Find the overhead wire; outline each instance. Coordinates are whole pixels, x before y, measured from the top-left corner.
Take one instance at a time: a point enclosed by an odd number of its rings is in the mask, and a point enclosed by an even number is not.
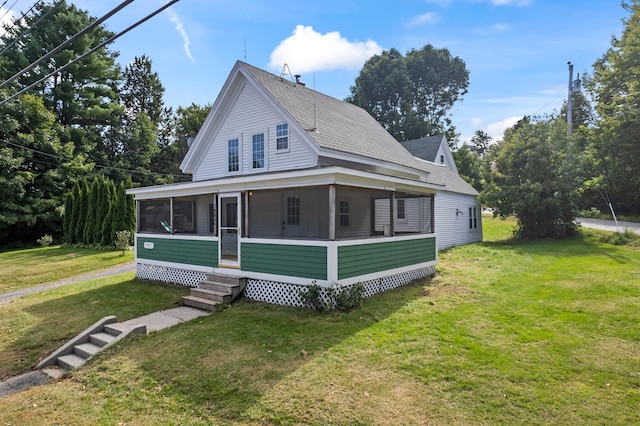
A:
[[[178,2],[180,0],[172,0],[155,11],[128,27],[124,30],[118,33],[81,55],[35,82],[25,88],[2,101],[0,101],[0,105],[2,105],[27,91],[70,66],[79,61],[85,58],[96,51],[111,43],[120,37],[163,11],[172,5]],[[0,84],[0,88],[4,87],[4,83]],[[134,0],[128,0],[128,3]]]
[[[37,25],[54,11],[58,6],[62,4],[63,0],[60,0],[56,3],[45,13],[34,23],[11,41],[10,43],[6,45],[2,51],[0,51],[0,55],[4,54],[8,50],[14,45],[25,35],[32,31]],[[24,14],[21,19],[23,19],[29,12],[32,9],[39,3],[43,1],[41,1],[34,4],[29,11]]]
[[[51,58],[52,57],[70,44],[76,41],[81,37],[92,30],[135,0],[126,0],[102,17],[98,19],[73,36],[68,39],[46,54],[2,83],[0,83],[0,89],[4,87],[24,74],[30,71],[40,63]]]
[[[2,21],[9,12],[11,12],[11,11],[15,5],[19,0],[15,0],[13,4],[7,9],[6,10],[4,14],[0,17],[0,22]],[[4,7],[5,3],[6,5],[6,0],[1,7],[0,5],[0,8]]]

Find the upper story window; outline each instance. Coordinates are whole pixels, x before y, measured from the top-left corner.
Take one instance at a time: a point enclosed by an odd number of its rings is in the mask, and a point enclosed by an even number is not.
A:
[[[469,229],[477,229],[477,221],[478,223],[477,216],[477,208],[475,207],[469,207]]]
[[[443,164],[445,163],[445,160],[444,155],[441,155],[440,158],[440,163]]]
[[[228,172],[239,172],[239,146],[238,139],[228,140]]]
[[[288,150],[289,146],[288,141],[289,143],[289,137],[288,124],[280,124],[276,126],[276,150]]]
[[[265,167],[265,162],[264,139],[264,133],[253,135],[252,140],[252,153],[253,151],[252,165],[253,169],[259,169]]]

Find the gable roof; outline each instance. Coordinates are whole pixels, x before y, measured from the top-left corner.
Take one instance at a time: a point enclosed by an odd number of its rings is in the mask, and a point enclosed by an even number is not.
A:
[[[407,149],[410,153],[416,157],[432,162],[436,162],[436,156],[443,141],[447,141],[444,134],[440,134],[424,138],[405,141],[401,141],[400,144]]]
[[[416,175],[422,176],[420,180],[440,186],[446,190],[474,195],[479,194],[455,173],[450,173],[442,167],[417,159],[399,143],[365,110],[355,105],[331,97],[311,89],[302,84],[293,82],[238,60],[228,78],[203,126],[212,125],[212,118],[216,112],[223,109],[225,100],[237,85],[239,76],[244,76],[247,82],[257,88],[269,101],[292,119],[292,124],[297,125],[315,147],[321,157],[338,157],[344,153],[349,159],[354,156],[362,161],[373,161],[386,164],[394,164],[401,169],[413,169]],[[195,165],[207,142],[200,131],[181,166],[182,170],[188,170]]]

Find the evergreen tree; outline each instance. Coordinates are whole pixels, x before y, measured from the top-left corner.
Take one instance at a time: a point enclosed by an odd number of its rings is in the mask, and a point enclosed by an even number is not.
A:
[[[68,244],[72,244],[73,238],[72,217],[74,200],[72,191],[69,191],[65,199],[65,206],[63,226],[64,242]]]
[[[107,183],[104,175],[101,175],[99,180],[97,201],[96,214],[96,223],[95,223],[93,239],[96,244],[101,244],[102,240],[102,228],[104,220],[108,212],[109,206],[108,194],[107,189]]]
[[[127,230],[129,225],[127,216],[128,209],[126,196],[126,192],[124,182],[121,182],[118,188],[115,200],[113,207],[112,223],[113,237],[112,242],[115,241],[115,232]]]
[[[86,179],[81,183],[80,192],[77,203],[78,205],[78,214],[77,219],[75,225],[75,238],[77,243],[84,244],[84,231],[87,218],[88,203],[89,189]]]
[[[87,202],[87,211],[83,238],[84,244],[93,244],[96,242],[94,239],[95,230],[97,226],[97,208],[99,192],[99,183],[97,177],[94,177],[88,193]]]
[[[126,195],[127,205],[127,219],[128,227],[126,228],[130,233],[131,237],[134,238],[136,230],[136,209],[135,200],[133,195]],[[129,189],[133,187],[133,183],[130,175],[126,181],[125,185],[125,189]]]
[[[106,182],[106,186],[105,190],[106,194],[107,206],[106,213],[103,219],[102,225],[101,240],[101,246],[108,246],[113,245],[114,240],[115,236],[115,232],[113,229],[113,213],[115,201],[115,196],[116,192],[114,183],[110,178]]]
[[[69,213],[70,213],[69,231],[68,243],[73,244],[78,243],[76,236],[75,230],[79,215],[80,215],[80,198],[81,190],[80,185],[78,181],[76,181],[71,192],[71,196],[73,200],[72,209]]]

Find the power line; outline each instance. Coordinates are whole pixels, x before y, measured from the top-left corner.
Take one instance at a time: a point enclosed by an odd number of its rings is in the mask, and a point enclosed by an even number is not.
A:
[[[177,178],[184,177],[184,175],[179,175],[155,172],[147,171],[133,170],[125,169],[117,167],[98,164],[99,163],[94,163],[94,168],[108,169],[130,173],[135,173],[145,175],[152,175],[170,177],[175,177]],[[74,159],[48,153],[31,148],[5,140],[3,142],[14,147],[22,149],[36,153],[48,157],[56,158],[57,159],[71,162],[75,161]],[[31,158],[30,161],[34,161],[43,163],[48,164],[52,163],[47,163],[42,160]]]
[[[67,68],[68,67],[81,60],[115,40],[145,22],[179,1],[180,0],[173,0],[135,23],[119,33],[111,37],[85,53],[71,61],[65,65],[60,67],[34,83],[6,99],[0,102],[0,106],[7,102],[22,94],[44,81]],[[1,84],[0,88],[2,88],[4,84]],[[128,0],[129,2],[134,0]]]
[[[32,30],[43,20],[62,4],[63,0],[60,0],[56,3],[44,14],[33,24],[19,35],[1,51],[0,55],[4,54],[7,50],[11,48],[21,38]],[[38,3],[31,7],[35,7]],[[26,15],[26,14],[22,16],[24,17]]]
[[[74,42],[84,35],[89,32],[135,0],[125,0],[125,1],[108,13],[95,21],[73,36],[65,41],[49,52],[37,60],[8,79],[4,82],[0,84],[0,89],[6,86],[26,72],[30,71],[34,68],[41,62],[49,59],[70,44]]]
[[[0,16],[0,21],[2,21],[5,17],[12,9],[19,0],[15,0],[13,4],[8,8],[2,16],[1,18]],[[0,5],[0,9],[2,6],[3,8],[6,3],[6,0],[1,7]]]

